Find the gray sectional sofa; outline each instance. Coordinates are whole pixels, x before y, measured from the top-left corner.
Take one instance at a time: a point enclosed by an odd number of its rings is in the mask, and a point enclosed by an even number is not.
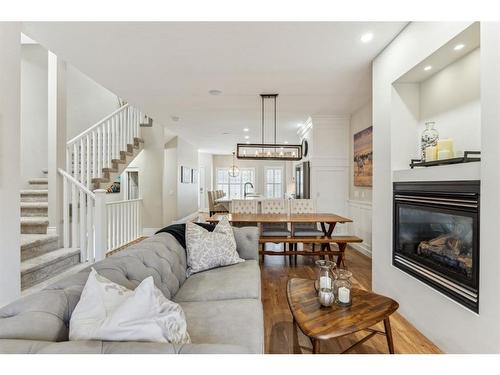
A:
[[[168,298],[180,304],[185,312],[188,330],[193,343],[185,345],[176,345],[160,343],[136,342],[68,341],[69,320],[88,277],[89,268],[60,281],[37,293],[28,296],[0,309],[0,353],[177,353],[181,354],[198,353],[263,353],[264,337],[263,311],[260,296],[260,270],[258,262],[258,232],[256,228],[234,228],[238,253],[247,261],[234,265],[205,271],[186,278],[186,251],[170,234],[160,233],[93,265],[99,274],[132,290],[146,277],[153,276],[155,284]]]

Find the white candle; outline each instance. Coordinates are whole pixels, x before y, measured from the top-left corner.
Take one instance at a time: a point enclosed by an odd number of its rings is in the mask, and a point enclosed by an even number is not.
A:
[[[428,146],[425,150],[425,161],[435,161],[437,158],[437,147],[435,146]]]
[[[338,298],[341,303],[349,303],[350,297],[350,291],[348,288],[344,287],[340,287],[338,290]]]
[[[332,279],[329,277],[325,276],[321,276],[320,279],[320,288],[331,288],[332,284]]]
[[[438,160],[442,160],[451,158],[452,156],[450,150],[439,150],[438,153]]]

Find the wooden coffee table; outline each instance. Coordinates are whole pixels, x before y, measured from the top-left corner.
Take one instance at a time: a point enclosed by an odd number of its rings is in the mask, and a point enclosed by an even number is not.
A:
[[[377,334],[386,335],[389,353],[394,354],[394,348],[389,317],[399,306],[397,302],[389,298],[357,288],[352,288],[352,305],[348,307],[342,307],[335,305],[328,307],[322,307],[319,303],[314,285],[314,280],[295,278],[288,280],[287,291],[288,303],[293,316],[294,328],[294,350],[298,347],[297,326],[307,336],[311,339],[313,346],[313,353],[320,353],[320,341],[340,337],[364,330],[369,333],[365,337],[342,352],[346,353]],[[384,322],[385,332],[369,328],[382,321]]]

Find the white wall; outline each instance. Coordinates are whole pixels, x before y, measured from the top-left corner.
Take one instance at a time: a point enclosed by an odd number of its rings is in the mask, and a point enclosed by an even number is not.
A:
[[[74,67],[68,64],[66,73],[67,87],[67,138],[68,140],[73,138],[100,120],[114,111],[119,107],[118,97],[110,91],[97,83]]]
[[[447,353],[479,353],[500,351],[499,327],[500,303],[498,288],[500,284],[499,261],[496,231],[499,220],[499,202],[497,196],[500,186],[498,175],[498,131],[499,115],[498,111],[500,74],[500,55],[497,47],[500,40],[500,30],[497,23],[481,28],[481,65],[482,135],[483,147],[482,166],[480,294],[480,312],[476,314],[398,269],[392,266],[392,171],[398,163],[402,163],[402,156],[394,148],[394,143],[414,142],[398,123],[391,122],[391,104],[393,96],[392,82],[424,59],[467,27],[470,23],[425,23],[417,22],[409,25],[373,62],[374,169],[373,204],[373,241],[372,248],[373,290],[389,296],[400,302],[400,312],[425,335]]]
[[[20,42],[21,24],[16,22],[0,22],[0,156],[0,203],[2,219],[0,227],[0,238],[2,242],[0,249],[0,306],[6,305],[20,296],[20,200],[19,196],[20,184],[20,64],[21,57]]]
[[[316,200],[318,212],[334,213],[344,216],[349,216],[348,200],[350,179],[349,174],[350,166],[349,161],[350,115],[314,115],[305,123],[306,131],[301,134],[301,138],[308,139],[310,148],[309,156],[305,160],[310,161],[311,187],[311,198]],[[340,224],[335,227],[335,234],[348,233],[348,225]]]
[[[351,115],[350,122],[349,158],[350,170],[350,177],[349,200],[366,201],[371,202],[372,198],[372,187],[366,187],[354,186],[354,163],[353,159],[354,137],[355,134],[371,126],[372,126],[372,106],[370,101]]]
[[[177,182],[177,216],[176,220],[180,220],[198,212],[198,183],[181,183],[180,179],[181,173],[181,166],[193,169],[198,169],[198,150],[191,144],[178,136],[177,149],[177,171],[178,175]]]
[[[129,167],[138,169],[139,173],[139,190],[140,194],[143,199],[143,224],[144,228],[151,228],[155,229],[164,227],[163,214],[164,207],[163,204],[163,179],[164,157],[164,129],[160,124],[156,124],[152,127],[145,127],[141,128],[141,132],[144,143],[144,148],[129,165]]]
[[[37,44],[23,44],[21,47],[21,174],[22,188],[28,188],[28,179],[46,176],[41,171],[48,168],[48,151],[47,147],[48,131],[48,114],[47,110],[48,96],[48,76],[47,72],[48,66],[48,61],[47,50]]]
[[[481,142],[480,73],[480,49],[478,48],[455,62],[420,84],[420,125],[418,131],[420,135],[424,128],[424,123],[428,121],[435,121],[441,139],[448,138],[454,138],[454,151],[475,150],[480,150]]]
[[[199,209],[205,212],[208,212],[208,199],[207,192],[213,190],[213,154],[198,152],[198,169],[199,173],[203,168],[205,175],[205,181],[201,181],[201,177],[200,179],[198,189],[199,187],[199,199],[198,203]]]
[[[349,171],[349,190],[348,213],[348,217],[352,219],[353,223],[348,224],[348,230],[349,234],[358,236],[363,239],[363,243],[351,245],[366,255],[371,256],[372,230],[372,187],[364,187],[354,186],[354,165],[353,158],[354,134],[367,128],[372,126],[372,105],[370,101],[351,115],[350,121],[349,162],[350,166]]]
[[[283,186],[284,194],[289,193],[289,190],[287,193],[287,187],[290,188],[293,175],[290,167],[293,163],[283,161],[251,160],[245,160],[235,159],[236,165],[241,168],[255,168],[255,176],[254,193],[265,195],[265,187],[264,189],[265,181],[265,167],[279,167],[283,168],[285,186]],[[213,155],[213,179],[214,189],[217,189],[217,168],[230,168],[233,164],[233,159],[232,155]]]
[[[164,159],[163,185],[162,187],[164,196],[163,201],[163,221],[166,226],[173,222],[182,221],[189,218],[189,216],[194,215],[198,212],[198,184],[190,183],[181,183],[180,179],[181,173],[181,166],[198,169],[198,150],[190,143],[179,137],[174,137],[166,143],[164,149],[165,161]]]

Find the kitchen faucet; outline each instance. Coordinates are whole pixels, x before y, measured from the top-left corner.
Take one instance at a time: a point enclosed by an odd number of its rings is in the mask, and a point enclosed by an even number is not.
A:
[[[244,185],[244,195],[245,199],[247,195],[248,195],[247,190],[247,185],[250,185],[251,188],[254,189],[254,187],[252,183],[250,182],[246,182]]]

